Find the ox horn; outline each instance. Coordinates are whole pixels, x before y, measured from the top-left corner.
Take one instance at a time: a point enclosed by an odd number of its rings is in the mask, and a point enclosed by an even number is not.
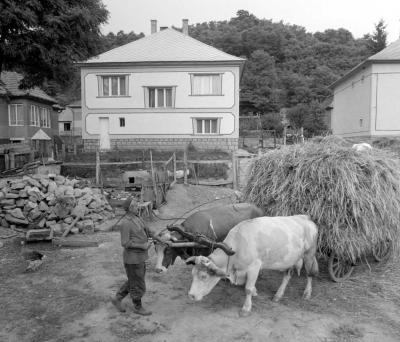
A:
[[[196,258],[198,257],[195,256],[191,256],[193,257],[189,257],[188,260],[187,258],[185,262],[187,265],[192,264],[196,264],[197,262]]]
[[[227,276],[225,271],[224,271],[213,263],[209,258],[204,257],[200,260],[199,260],[205,267],[216,274],[214,275],[221,277],[225,277]]]

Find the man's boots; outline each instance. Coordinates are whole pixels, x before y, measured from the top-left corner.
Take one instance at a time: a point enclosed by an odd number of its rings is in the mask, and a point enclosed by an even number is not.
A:
[[[138,299],[133,301],[134,307],[133,311],[137,314],[145,316],[151,315],[152,313],[152,312],[147,310],[143,308],[141,301],[141,299]]]
[[[117,297],[113,297],[111,301],[114,306],[118,309],[118,311],[122,312],[126,312],[126,309],[123,307],[121,299],[120,299]]]

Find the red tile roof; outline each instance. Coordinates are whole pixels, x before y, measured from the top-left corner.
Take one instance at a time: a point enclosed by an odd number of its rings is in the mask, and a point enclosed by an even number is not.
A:
[[[3,71],[0,76],[0,96],[4,96],[6,95],[12,97],[29,97],[38,99],[53,103],[58,103],[55,99],[48,95],[42,90],[40,88],[36,87],[29,89],[19,89],[19,84],[23,76],[17,72]]]

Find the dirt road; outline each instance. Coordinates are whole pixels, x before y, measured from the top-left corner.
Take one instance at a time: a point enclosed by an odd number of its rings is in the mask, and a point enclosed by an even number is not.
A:
[[[371,263],[371,271],[365,266],[361,266],[355,271],[352,279],[342,284],[335,284],[328,279],[325,261],[320,260],[321,274],[314,282],[312,299],[307,302],[300,299],[305,285],[305,277],[293,277],[280,304],[272,303],[271,298],[279,286],[282,276],[277,272],[262,272],[257,282],[258,296],[253,299],[253,312],[250,317],[240,318],[238,312],[244,300],[244,289],[221,281],[202,302],[192,303],[186,295],[191,281],[191,269],[179,260],[166,274],[157,274],[154,270],[154,249],[149,260],[147,276],[148,289],[143,301],[146,306],[153,311],[153,316],[143,317],[134,314],[129,299],[124,300],[129,310],[124,314],[119,314],[108,301],[125,279],[122,262],[119,232],[102,232],[93,237],[102,243],[96,248],[54,250],[43,245],[37,246],[44,250],[49,260],[35,273],[23,273],[24,267],[18,254],[19,245],[8,243],[0,249],[0,341],[26,342],[41,341],[99,341],[103,342],[138,341],[219,341],[323,341],[327,342],[346,341],[400,341],[400,268],[396,263],[385,268]],[[176,217],[198,204],[218,198],[213,204],[230,201],[222,198],[233,193],[227,189],[215,189],[177,185],[169,194],[169,203],[160,210],[162,217]],[[151,223],[160,228],[169,221],[159,221]]]

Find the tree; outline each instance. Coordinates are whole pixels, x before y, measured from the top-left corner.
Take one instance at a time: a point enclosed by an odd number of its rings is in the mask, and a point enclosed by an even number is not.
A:
[[[363,37],[367,40],[367,45],[369,49],[371,54],[375,54],[386,48],[387,44],[387,36],[386,27],[387,25],[385,24],[383,19],[379,19],[381,20],[376,24],[375,25],[375,30],[372,34],[368,34]]]
[[[74,62],[82,61],[98,53],[101,47],[101,38],[100,25],[106,22],[108,17],[108,12],[100,0],[31,0],[27,1],[15,0],[3,0],[0,4],[0,70],[15,70],[23,73],[24,77],[21,86],[30,87],[48,82],[50,84],[55,81],[58,85],[68,83],[71,75],[71,69]]]

